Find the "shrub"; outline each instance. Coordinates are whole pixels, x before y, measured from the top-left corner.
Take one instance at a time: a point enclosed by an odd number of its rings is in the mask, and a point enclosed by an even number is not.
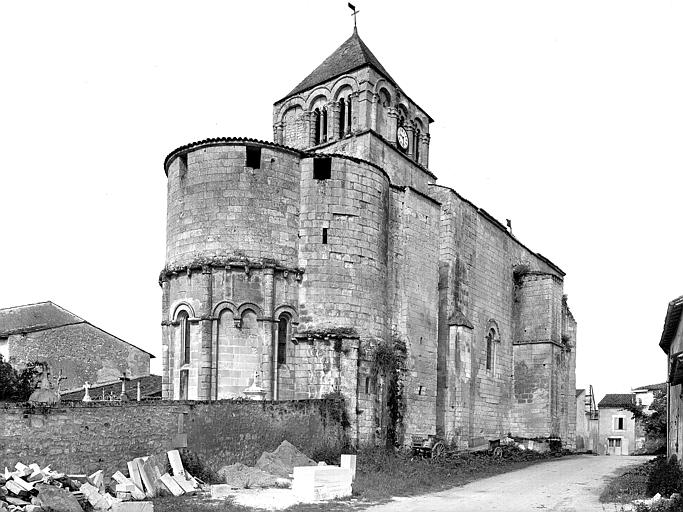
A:
[[[676,455],[673,455],[668,461],[662,456],[658,457],[648,479],[647,486],[647,493],[652,496],[658,493],[664,496],[669,496],[673,493],[680,493],[683,488],[683,471],[678,462]]]

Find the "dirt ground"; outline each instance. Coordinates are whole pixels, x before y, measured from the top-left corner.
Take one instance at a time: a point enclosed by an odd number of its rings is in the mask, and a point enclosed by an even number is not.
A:
[[[596,456],[586,455],[567,457],[538,464],[519,470],[476,481],[463,486],[431,494],[407,498],[396,498],[389,503],[365,509],[374,512],[449,512],[455,510],[459,512],[527,512],[536,510],[560,512],[598,512],[618,510],[613,504],[600,504],[599,497],[601,490],[609,479],[628,467],[646,462],[650,457],[617,456]]]

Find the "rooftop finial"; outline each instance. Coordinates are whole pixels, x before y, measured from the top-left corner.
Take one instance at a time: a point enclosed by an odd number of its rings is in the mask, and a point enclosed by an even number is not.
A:
[[[348,3],[348,6],[353,12],[352,16],[354,17],[354,33],[357,33],[356,18],[356,16],[359,11],[357,11],[354,5],[350,3]]]

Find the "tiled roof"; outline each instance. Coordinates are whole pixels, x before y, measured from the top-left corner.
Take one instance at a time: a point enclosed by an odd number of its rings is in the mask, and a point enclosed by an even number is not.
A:
[[[364,66],[369,66],[373,68],[393,84],[396,85],[396,83],[365,44],[360,38],[355,28],[352,36],[347,40],[328,57],[311,73],[286,96],[290,96],[309,89],[334,78]]]
[[[668,354],[671,343],[676,334],[681,317],[683,306],[683,295],[671,301],[668,306],[663,329],[659,344],[663,351]]]
[[[131,400],[135,400],[137,395],[137,383],[140,382],[141,394],[142,399],[156,396],[160,396],[162,387],[161,386],[162,377],[157,375],[149,375],[142,377],[136,378],[126,382],[126,394]],[[94,385],[89,389],[89,394],[93,400],[100,400],[104,394],[106,398],[112,394],[117,398],[121,391],[121,381],[106,384]],[[81,401],[84,395],[84,390],[82,389],[76,391],[65,393],[61,395],[61,399],[69,401]]]
[[[0,309],[0,336],[34,332],[81,324],[87,325],[102,332],[147,354],[154,359],[154,355],[92,324],[50,301]]]
[[[0,309],[0,335],[5,335],[43,330],[78,323],[84,323],[83,319],[77,316],[49,301],[39,303]]]
[[[660,383],[658,384],[652,384],[643,386],[635,387],[633,388],[634,392],[636,390],[646,390],[651,391],[658,390],[662,390],[662,391],[666,390],[667,384],[668,383]]]
[[[633,405],[634,403],[634,398],[633,394],[630,393],[626,394],[606,394],[603,398],[598,404],[598,408],[606,408],[610,407],[613,408],[617,407],[621,408]]]

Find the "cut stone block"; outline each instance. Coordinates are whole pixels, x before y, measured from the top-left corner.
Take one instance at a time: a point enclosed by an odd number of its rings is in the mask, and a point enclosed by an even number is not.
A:
[[[126,477],[120,472],[118,471],[111,476],[119,485],[123,485],[127,486],[126,489],[122,489],[123,492],[129,492],[134,500],[143,500],[146,496],[142,488],[137,486],[132,480]],[[117,493],[119,490],[117,484]]]
[[[32,470],[27,466],[20,462],[17,462],[15,465],[16,472],[18,473],[18,476],[22,477],[27,476],[33,473],[33,470]]]
[[[348,469],[351,473],[352,480],[355,480],[356,472],[356,455],[346,454],[341,454],[341,468]]]
[[[111,512],[153,512],[154,508],[153,503],[148,501],[130,502],[122,502],[116,503],[112,505]]]
[[[23,489],[26,491],[32,491],[34,488],[34,484],[26,481],[22,478],[16,475],[13,476],[13,481]]]
[[[294,478],[292,484],[292,490],[297,497],[303,501],[311,502],[312,501],[327,500],[350,496],[352,492],[352,479],[350,470],[336,466],[316,466],[312,467],[307,466],[303,467],[295,467],[293,471]]]
[[[194,491],[195,487],[191,481],[185,478],[185,476],[179,476],[173,475],[172,477],[176,482],[183,490],[184,492],[189,493]]]
[[[223,499],[235,495],[235,493],[230,485],[226,484],[218,484],[210,486],[211,498],[214,499]]]
[[[30,504],[30,503],[26,501],[19,498],[8,496],[4,498],[10,505],[14,505],[16,506],[23,507]]]
[[[104,481],[103,470],[99,470],[89,476],[88,479],[92,485],[96,487],[100,492],[104,492]]]
[[[8,480],[5,484],[7,491],[17,496],[24,496],[28,495],[28,491],[12,480]]]
[[[170,474],[166,473],[159,478],[174,496],[182,496],[185,492],[181,486],[173,479]]]
[[[141,458],[137,458],[133,460],[137,465],[140,476],[144,484],[146,496],[149,498],[154,498],[156,495],[156,487],[154,483],[155,476],[153,471],[151,467],[146,465],[146,462]]]
[[[133,482],[140,490],[144,491],[144,486],[140,474],[138,464],[134,461],[128,461],[127,464],[129,472],[129,477]]]
[[[168,459],[172,468],[173,476],[185,476],[185,471],[181,459],[180,454],[178,450],[171,450],[167,452]]]

